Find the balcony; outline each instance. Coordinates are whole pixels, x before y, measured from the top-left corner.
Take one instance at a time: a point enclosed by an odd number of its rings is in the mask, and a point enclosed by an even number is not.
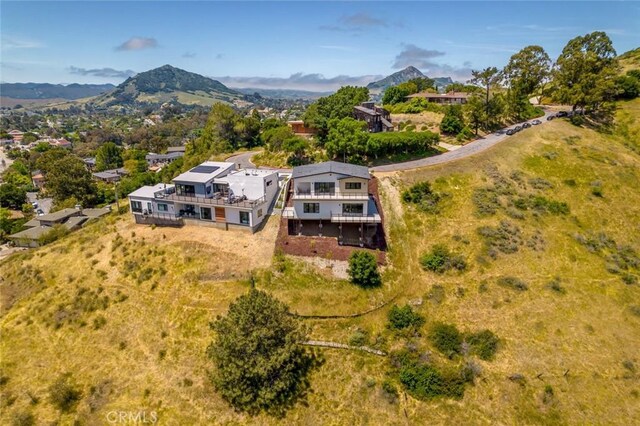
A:
[[[334,223],[381,223],[381,219],[380,215],[376,213],[372,214],[350,213],[331,213],[331,222]]]
[[[295,190],[293,194],[293,199],[304,200],[323,200],[332,199],[337,200],[341,199],[358,200],[368,200],[369,198],[368,193],[352,193],[338,192],[320,193],[308,191]]]
[[[224,197],[220,195],[210,198],[172,194],[165,197],[168,200],[182,203],[204,205],[223,206],[235,207],[252,208],[265,202],[267,198],[264,196],[256,200],[248,200],[244,197]]]

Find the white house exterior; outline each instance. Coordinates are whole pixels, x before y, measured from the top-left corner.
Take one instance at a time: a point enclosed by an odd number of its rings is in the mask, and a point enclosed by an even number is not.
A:
[[[382,222],[375,200],[369,192],[369,182],[371,178],[367,167],[330,161],[323,163],[294,167],[292,175],[292,187],[290,191],[290,205],[284,209],[283,216],[289,220],[289,234],[337,236],[339,242],[345,244],[368,245]]]
[[[267,215],[270,206],[278,191],[278,175],[276,171],[269,170],[249,169],[235,170],[235,163],[221,162],[205,162],[182,174],[173,179],[173,184],[159,184],[155,186],[145,186],[129,194],[130,207],[137,223],[143,223],[163,225],[178,225],[187,224],[203,226],[232,227],[244,228],[255,232]]]

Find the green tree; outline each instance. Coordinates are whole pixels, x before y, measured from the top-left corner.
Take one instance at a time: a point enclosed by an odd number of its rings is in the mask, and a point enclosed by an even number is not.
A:
[[[452,105],[447,107],[445,114],[440,124],[440,129],[442,133],[453,135],[456,135],[461,132],[465,125],[463,113],[461,105]]]
[[[36,166],[45,176],[48,174],[54,163],[64,157],[71,155],[67,149],[61,148],[53,148],[41,154],[36,161]]]
[[[348,272],[351,282],[359,286],[367,288],[380,286],[382,282],[379,272],[375,256],[367,251],[357,250],[352,253],[349,258],[349,263]]]
[[[405,101],[407,96],[411,94],[409,89],[405,88],[402,88],[398,86],[391,86],[386,89],[382,98],[383,105],[391,105],[400,103]]]
[[[0,206],[5,207],[16,209],[21,209],[22,205],[27,202],[26,190],[22,187],[16,185],[12,183],[4,183],[0,185]]]
[[[631,72],[627,72],[627,74],[622,76],[617,77],[615,82],[616,86],[617,98],[620,99],[633,99],[640,96],[640,79],[636,78]]]
[[[344,161],[351,161],[360,162],[366,150],[368,135],[366,131],[366,122],[347,117],[342,119],[332,119],[329,123],[329,130],[325,146],[327,154],[331,159],[341,155]]]
[[[472,74],[473,78],[469,82],[475,84],[483,88],[485,93],[484,102],[485,109],[484,120],[484,124],[485,128],[489,128],[489,121],[491,105],[490,102],[491,88],[499,83],[501,77],[497,67],[488,67],[479,71],[473,69]]]
[[[96,153],[96,170],[101,171],[118,168],[123,166],[124,162],[121,154],[121,150],[115,143],[111,142],[107,142],[102,145],[98,149]]]
[[[24,132],[23,138],[21,143],[24,145],[26,145],[37,141],[40,138],[34,133],[30,132],[26,132],[25,134]]]
[[[82,202],[84,207],[92,206],[95,202],[96,188],[90,173],[86,168],[83,161],[79,158],[73,155],[69,155],[59,159],[52,164],[49,169],[46,176],[46,185],[47,191],[53,198],[56,203],[61,202],[69,198],[73,197]]]
[[[263,411],[275,414],[282,414],[300,398],[304,396],[309,387],[308,374],[314,365],[314,356],[301,345],[306,339],[306,332],[298,319],[291,315],[286,305],[264,292],[252,288],[249,293],[241,296],[231,304],[226,316],[220,316],[210,325],[216,334],[216,338],[207,349],[207,355],[215,367],[211,379],[216,389],[235,409],[253,414]]]
[[[553,74],[555,90],[553,96],[555,101],[571,105],[573,109],[583,108],[588,111],[597,111],[614,98],[616,92],[615,79],[617,75],[618,65],[616,53],[611,41],[605,32],[596,31],[570,40],[557,60]]]
[[[540,93],[550,76],[551,68],[551,60],[542,47],[535,45],[531,45],[522,49],[511,57],[502,74],[510,89],[514,91],[520,97],[527,97],[536,93]]]
[[[341,119],[353,116],[353,108],[363,102],[369,100],[369,93],[368,89],[364,87],[344,86],[335,93],[329,96],[320,98],[314,103],[308,107],[303,117],[306,126],[317,129],[320,140],[324,142],[329,130],[329,121],[333,119]]]

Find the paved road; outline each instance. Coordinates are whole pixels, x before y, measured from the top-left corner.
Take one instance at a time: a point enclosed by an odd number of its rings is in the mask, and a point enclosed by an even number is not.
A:
[[[461,147],[461,148],[435,156],[401,163],[397,163],[373,167],[369,170],[376,172],[389,172],[407,170],[440,164],[468,157],[483,151],[509,138],[506,134],[498,135],[493,133],[482,138]],[[540,125],[548,124],[547,117],[558,112],[556,111],[546,111],[544,117],[537,118],[543,123]],[[524,129],[525,132],[530,129]]]
[[[38,204],[38,208],[42,209],[44,213],[44,214],[48,214],[50,211],[52,203],[52,198],[37,198],[38,193],[34,192],[28,192],[27,195],[28,200],[30,203],[37,202]]]
[[[251,168],[255,168],[256,166],[250,160],[252,156],[260,152],[261,151],[250,151],[232,156],[227,158],[226,161],[235,163],[235,164],[240,166],[237,168],[244,168],[242,169]]]

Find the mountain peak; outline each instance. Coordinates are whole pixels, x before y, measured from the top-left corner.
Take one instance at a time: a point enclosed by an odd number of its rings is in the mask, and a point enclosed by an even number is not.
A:
[[[416,78],[425,77],[423,73],[413,66],[409,66],[404,69],[396,72],[378,81],[370,83],[366,88],[373,89],[379,89],[383,90],[390,86],[394,86],[412,79]]]

